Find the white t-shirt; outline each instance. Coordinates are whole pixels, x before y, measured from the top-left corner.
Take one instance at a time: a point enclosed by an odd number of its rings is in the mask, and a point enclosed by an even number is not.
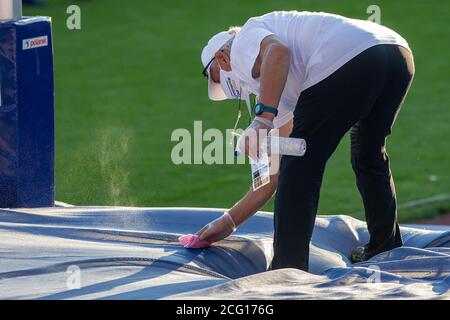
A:
[[[291,50],[291,61],[287,81],[278,106],[279,113],[274,122],[275,127],[280,127],[290,120],[301,92],[326,78],[358,54],[371,47],[380,44],[394,44],[402,46],[411,51],[406,40],[396,33],[388,28],[369,21],[352,19],[337,15],[320,12],[279,11],[266,14],[262,16],[250,18],[236,35],[231,48],[231,68],[233,72],[240,81],[243,88],[259,96],[259,79],[253,79],[251,72],[260,50],[261,40],[270,35],[274,35]]]

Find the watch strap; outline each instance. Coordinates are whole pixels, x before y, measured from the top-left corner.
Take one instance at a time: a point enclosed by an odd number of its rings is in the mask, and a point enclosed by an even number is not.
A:
[[[278,110],[277,108],[265,105],[264,104],[259,102],[255,106],[255,114],[258,115],[259,115],[264,112],[268,112],[274,114],[274,116],[277,116],[278,112]],[[258,105],[261,111],[260,113],[256,113],[256,109],[258,108]]]

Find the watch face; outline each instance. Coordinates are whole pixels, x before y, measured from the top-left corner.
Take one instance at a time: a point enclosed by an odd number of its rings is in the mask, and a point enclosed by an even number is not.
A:
[[[255,114],[258,115],[261,113],[261,105],[257,104],[255,107]]]

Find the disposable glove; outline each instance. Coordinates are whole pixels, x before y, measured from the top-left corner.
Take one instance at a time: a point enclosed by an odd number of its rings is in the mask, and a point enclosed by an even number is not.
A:
[[[224,239],[236,230],[236,226],[232,218],[227,211],[222,216],[214,220],[205,226],[195,234],[199,235],[199,240],[204,241],[211,243]]]
[[[268,131],[274,128],[273,123],[271,120],[262,117],[256,116],[250,125],[243,133],[239,138],[237,142],[237,150],[243,151],[247,155],[254,160],[258,158],[261,153],[259,142],[261,133],[267,136]]]

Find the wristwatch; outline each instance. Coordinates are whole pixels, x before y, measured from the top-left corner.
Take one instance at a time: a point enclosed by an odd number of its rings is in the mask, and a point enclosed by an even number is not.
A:
[[[276,117],[278,113],[278,109],[270,106],[267,106],[261,103],[257,103],[254,108],[254,111],[255,115],[259,116],[260,115],[264,112],[268,112],[274,114],[275,118]]]

